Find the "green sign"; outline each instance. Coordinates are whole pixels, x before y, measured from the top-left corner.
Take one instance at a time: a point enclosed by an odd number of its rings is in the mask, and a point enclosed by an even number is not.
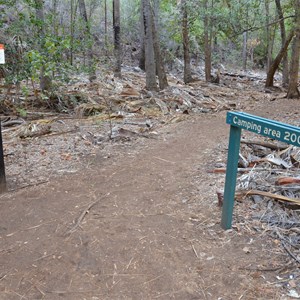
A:
[[[228,112],[227,117],[227,123],[233,126],[235,126],[258,134],[290,144],[300,147],[300,128],[295,126],[289,125],[282,123],[251,115],[246,113]]]
[[[221,224],[224,229],[231,229],[236,182],[239,154],[241,131],[242,129],[277,140],[300,147],[300,128],[298,127],[271,120],[241,112],[228,112],[226,122],[231,125],[230,130],[227,165],[224,195],[224,199]]]

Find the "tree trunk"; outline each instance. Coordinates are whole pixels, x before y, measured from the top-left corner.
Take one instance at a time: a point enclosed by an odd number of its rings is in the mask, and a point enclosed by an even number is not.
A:
[[[77,5],[73,2],[76,0],[71,0],[70,7],[70,49],[69,53],[70,57],[70,64],[73,65],[74,57],[74,44],[75,26],[75,21],[76,17]]]
[[[294,35],[294,31],[292,31],[286,40],[280,51],[274,60],[268,71],[266,80],[265,87],[273,87],[274,83],[274,77],[275,73],[279,66],[282,59],[287,52],[288,47]]]
[[[141,42],[140,54],[139,59],[139,65],[140,69],[144,71],[146,70],[145,65],[145,41],[144,37],[142,37]]]
[[[298,87],[299,74],[298,76],[299,68],[299,62],[300,42],[300,35],[298,32],[294,38],[294,39],[292,47],[292,55],[290,73],[289,85],[288,87],[287,98],[300,98],[300,93]]]
[[[300,98],[300,93],[298,88],[299,72],[300,49],[300,0],[295,0],[295,13],[296,17],[295,24],[295,36],[293,41],[291,58],[290,69],[290,74],[288,90],[287,94],[287,98]]]
[[[209,28],[210,28],[211,24],[210,19],[208,13],[208,0],[205,0],[204,3],[205,14],[204,19],[204,39],[205,59],[205,76],[206,82],[210,82],[212,78],[211,73],[211,50],[212,52],[211,45],[211,36]]]
[[[42,0],[35,0],[36,13],[36,17],[38,21],[38,25],[39,41],[39,50],[42,54],[44,52],[45,34],[45,29],[44,25],[45,21],[44,14],[44,1]],[[45,75],[45,68],[46,67],[42,66],[40,72],[40,89],[43,91],[47,91],[51,90],[52,82],[50,77]]]
[[[245,32],[247,31],[243,32],[243,49],[242,54],[243,66],[243,70],[246,71],[247,67],[247,32]]]
[[[141,1],[141,6],[140,23],[141,32],[140,37],[140,49],[139,62],[139,66],[141,70],[145,71],[145,34],[144,19],[143,8],[143,4]]]
[[[157,29],[158,25],[158,16],[156,15],[151,14],[152,20],[152,26],[153,42],[155,56],[156,68],[156,73],[158,77],[159,83],[159,89],[161,90],[165,89],[168,85],[167,77],[166,74],[161,54],[160,46],[159,41],[159,33]],[[157,15],[158,13],[158,6],[156,1],[156,8],[154,11]]]
[[[266,20],[266,31],[267,49],[267,67],[266,65],[267,72],[268,72],[271,66],[272,62],[272,47],[271,34],[269,25],[270,21],[270,13],[269,4],[269,0],[265,0],[265,4]]]
[[[146,89],[149,90],[153,90],[151,91],[157,90],[156,76],[156,72],[155,57],[153,43],[152,19],[151,14],[152,14],[149,0],[142,0],[143,14],[144,33],[145,43],[145,59],[146,81]]]
[[[114,37],[114,43],[115,61],[114,76],[121,78],[121,50],[120,31],[120,1],[118,0],[113,0],[113,17]]]
[[[189,34],[188,23],[188,17],[186,4],[186,0],[183,0],[181,6],[182,4],[182,31],[183,41],[184,61],[184,83],[188,83],[192,81],[191,69],[190,56]]]
[[[104,52],[106,57],[104,58],[107,59],[108,57],[108,24],[107,19],[108,21],[107,14],[107,0],[104,0],[104,36],[105,42],[104,40],[105,48]]]
[[[275,0],[279,21],[281,37],[281,43],[283,48],[285,43],[286,39],[286,32],[285,27],[284,18],[283,14],[280,0]],[[282,67],[283,69],[282,74],[283,78],[282,79],[282,83],[284,87],[287,87],[289,82],[289,72],[288,59],[287,52],[286,52],[283,57],[282,60]]]
[[[52,26],[53,34],[57,36],[59,35],[59,29],[58,31],[59,26],[57,20],[58,12],[57,10],[58,2],[57,0],[53,0],[52,3],[52,10],[51,12],[53,20],[52,21]]]
[[[91,37],[89,21],[88,20],[85,2],[85,0],[78,0],[78,3],[80,14],[82,18],[85,23],[85,30],[84,34],[87,39],[88,43],[87,44],[88,67],[89,67],[89,80],[92,81],[95,79],[96,79],[95,68],[94,70],[93,59],[93,54]]]

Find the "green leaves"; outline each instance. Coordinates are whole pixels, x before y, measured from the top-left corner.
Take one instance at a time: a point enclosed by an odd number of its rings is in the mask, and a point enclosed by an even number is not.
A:
[[[45,76],[52,78],[54,76],[61,79],[65,80],[67,78],[66,74],[66,70],[69,70],[70,66],[68,62],[64,60],[62,55],[64,51],[70,48],[70,39],[51,35],[46,35],[43,46],[41,51],[36,50],[32,50],[28,51],[27,55],[27,59],[30,64],[30,72],[32,80],[38,80],[40,75],[41,68],[43,68]]]

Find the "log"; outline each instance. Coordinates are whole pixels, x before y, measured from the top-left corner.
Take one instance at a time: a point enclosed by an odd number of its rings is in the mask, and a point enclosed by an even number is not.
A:
[[[241,143],[249,145],[256,145],[261,146],[274,150],[283,150],[289,147],[290,146],[286,145],[276,144],[264,141],[254,140],[249,140],[243,139],[242,138]]]

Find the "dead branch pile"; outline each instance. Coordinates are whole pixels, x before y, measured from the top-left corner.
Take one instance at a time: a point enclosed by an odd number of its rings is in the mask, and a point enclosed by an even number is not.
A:
[[[113,74],[104,71],[99,80],[92,83],[87,83],[81,78],[76,82],[59,88],[50,95],[42,95],[40,91],[32,90],[28,92],[26,99],[19,97],[18,105],[21,105],[22,119],[14,119],[15,125],[19,125],[17,129],[8,129],[15,132],[9,136],[9,141],[16,137],[23,138],[29,138],[49,134],[58,134],[55,125],[58,121],[57,112],[67,114],[72,118],[77,119],[89,118],[92,122],[100,124],[104,122],[109,123],[109,133],[98,135],[90,133],[84,135],[83,139],[87,140],[96,145],[108,140],[128,140],[140,136],[145,137],[149,132],[153,133],[157,125],[178,122],[184,119],[188,114],[207,113],[233,109],[237,110],[242,109],[246,100],[253,100],[269,96],[258,92],[244,93],[242,105],[239,99],[240,92],[239,88],[233,89],[225,84],[217,85],[198,80],[186,85],[179,79],[172,75],[168,76],[169,87],[162,91],[150,92],[145,89],[145,74],[138,68],[127,67],[122,79],[114,78]],[[5,106],[11,117],[19,116],[12,108]],[[15,90],[9,91],[17,97]],[[52,113],[49,119],[49,107]],[[38,106],[39,112],[33,111]],[[8,99],[1,104],[9,103]],[[40,107],[44,107],[44,115]],[[53,110],[57,114],[53,118]],[[47,126],[44,126],[45,121]]]
[[[300,176],[300,148],[277,142],[256,137],[255,139],[247,139],[242,140],[239,163],[236,198],[240,201],[250,196],[252,201],[247,208],[243,207],[243,215],[254,224],[258,221],[262,224],[261,228],[279,242],[289,257],[296,263],[300,263]],[[212,171],[216,173],[220,173],[225,172],[226,168],[222,167]],[[256,225],[252,226],[257,230]],[[238,208],[237,215],[240,212]]]

